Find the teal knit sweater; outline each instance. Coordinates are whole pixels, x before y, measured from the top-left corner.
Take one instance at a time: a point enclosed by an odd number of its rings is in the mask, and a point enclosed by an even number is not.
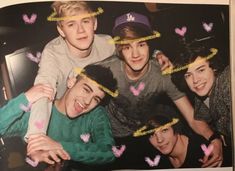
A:
[[[115,158],[112,152],[112,146],[114,145],[114,141],[112,135],[110,124],[108,119],[106,110],[102,107],[98,107],[88,113],[78,117],[74,119],[70,119],[65,115],[61,113],[53,105],[52,113],[48,129],[48,136],[58,142],[62,144],[63,148],[69,153],[72,160],[79,161],[86,164],[100,164],[110,162]],[[20,104],[24,104],[26,106],[28,102],[24,94],[20,94],[19,96],[12,100],[6,105],[0,109],[0,134],[5,137],[16,136],[20,136],[23,138],[27,130],[29,116],[29,112],[25,113],[19,108]],[[82,134],[90,134],[90,138],[88,142],[83,141],[80,136]]]

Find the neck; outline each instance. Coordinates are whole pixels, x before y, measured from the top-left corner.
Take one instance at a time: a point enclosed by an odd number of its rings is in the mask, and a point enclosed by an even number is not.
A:
[[[170,161],[175,168],[177,168],[181,166],[184,162],[186,157],[188,144],[188,137],[187,137],[184,135],[178,135],[178,138],[175,146],[173,150],[170,154],[169,157]]]
[[[130,80],[137,80],[141,78],[147,71],[149,67],[148,62],[141,70],[135,71],[129,67],[126,63],[125,66],[125,72],[127,76]]]
[[[66,114],[65,101],[66,95],[66,93],[64,96],[59,99],[55,100],[54,104],[57,109],[59,112],[64,114],[65,116]]]
[[[72,56],[74,56],[78,58],[85,58],[89,56],[91,52],[92,48],[91,46],[87,49],[83,50],[77,49],[77,48],[73,46],[68,43],[66,43],[68,47],[69,51],[70,52]],[[66,39],[65,41],[67,41]]]

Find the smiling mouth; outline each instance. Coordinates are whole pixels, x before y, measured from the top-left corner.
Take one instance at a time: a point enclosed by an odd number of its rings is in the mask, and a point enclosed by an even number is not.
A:
[[[77,100],[75,102],[75,106],[74,104],[76,112],[79,113],[84,112],[82,111],[86,108]]]
[[[205,86],[205,83],[201,83],[201,84],[194,87],[194,89],[200,91],[201,89],[202,91]]]
[[[166,148],[168,144],[165,144],[158,147],[160,148],[158,149],[162,150],[166,149]]]
[[[87,39],[87,36],[83,37],[77,38],[77,40],[83,40]]]
[[[137,59],[139,60],[132,60],[133,63],[138,63],[142,61],[142,59]]]

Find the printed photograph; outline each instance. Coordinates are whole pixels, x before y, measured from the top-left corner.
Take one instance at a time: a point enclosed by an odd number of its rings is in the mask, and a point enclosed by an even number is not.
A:
[[[106,1],[48,1],[46,2],[27,2],[0,7],[0,167],[0,171],[70,171],[161,170],[181,169],[198,170],[212,168],[216,171],[224,170],[228,171],[233,170],[234,144],[233,139],[231,75],[230,32],[230,4],[200,4]]]

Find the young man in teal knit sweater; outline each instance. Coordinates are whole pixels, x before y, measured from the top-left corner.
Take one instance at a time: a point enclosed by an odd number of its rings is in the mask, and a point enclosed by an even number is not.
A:
[[[106,111],[103,107],[99,106],[107,102],[111,96],[114,97],[118,95],[117,90],[117,83],[110,70],[100,66],[90,65],[83,69],[79,74],[78,72],[77,82],[65,92],[61,99],[55,101],[53,108],[48,130],[48,136],[43,134],[34,134],[28,141],[28,149],[27,153],[34,161],[39,162],[43,161],[50,164],[60,161],[60,158],[67,160],[71,159],[86,164],[97,164],[111,162],[115,158],[112,152],[112,147],[114,143],[110,126]],[[3,137],[20,136],[23,138],[27,130],[29,116],[29,112],[25,112],[19,106],[25,105],[26,106],[42,97],[52,98],[52,89],[46,87],[46,88],[41,85],[36,85],[27,92],[21,94],[17,97],[9,102],[7,105],[0,109],[0,133]],[[40,128],[44,124],[43,120],[36,120],[35,125]]]

